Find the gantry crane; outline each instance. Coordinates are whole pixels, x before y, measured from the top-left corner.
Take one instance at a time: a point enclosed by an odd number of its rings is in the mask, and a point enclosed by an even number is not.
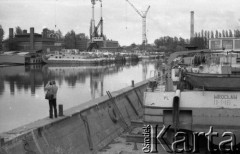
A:
[[[103,35],[103,24],[102,11],[102,0],[91,0],[92,6],[92,17],[90,25],[90,43],[88,49],[89,50],[90,50],[95,47],[96,48],[98,48],[98,46],[97,42],[100,42],[104,40]],[[95,26],[94,11],[94,6],[96,3],[96,1],[99,1],[101,4],[100,3],[101,10],[100,15],[101,17],[99,22],[97,26]],[[100,26],[101,27],[100,32],[100,34],[98,34],[98,30]]]
[[[149,5],[146,11],[142,11],[142,13],[136,9],[136,7],[128,0],[126,0],[132,7],[142,18],[142,44],[145,45],[147,44],[146,29],[146,17],[148,12],[150,8],[150,7]]]

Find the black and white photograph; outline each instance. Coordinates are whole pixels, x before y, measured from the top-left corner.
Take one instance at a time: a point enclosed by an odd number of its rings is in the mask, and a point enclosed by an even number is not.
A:
[[[188,154],[192,153],[201,154],[240,154],[240,0],[234,0],[0,0],[0,154],[136,154],[153,153],[166,154],[177,153]]]

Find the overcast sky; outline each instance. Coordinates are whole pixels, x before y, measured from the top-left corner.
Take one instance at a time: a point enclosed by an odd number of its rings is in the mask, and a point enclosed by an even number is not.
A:
[[[195,11],[195,31],[199,32],[202,29],[207,30],[240,29],[240,24],[239,20],[240,16],[240,0],[129,0],[134,4],[139,11],[145,11],[150,4],[150,9],[147,16],[147,37],[149,43],[153,43],[155,39],[164,36],[174,36],[186,38],[189,38],[190,34],[190,11]],[[8,30],[10,27],[14,28],[18,26],[29,31],[30,27],[35,27],[35,33],[41,33],[44,27],[55,30],[60,29],[65,35],[68,31],[73,30],[77,33],[86,33],[89,37],[89,30],[91,15],[91,0],[0,0],[0,23],[3,27],[5,31],[5,39],[8,34]],[[134,42],[138,44],[142,43],[142,19],[125,0],[103,0],[104,33],[107,37],[107,38],[119,41],[120,45],[128,45]],[[98,1],[95,6],[96,25],[99,20],[100,4]],[[56,23],[57,28],[54,27]]]

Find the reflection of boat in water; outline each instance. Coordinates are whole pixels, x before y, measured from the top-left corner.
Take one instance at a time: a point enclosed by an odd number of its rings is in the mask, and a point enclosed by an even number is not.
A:
[[[95,73],[114,73],[120,71],[121,71],[124,66],[124,65],[115,64],[97,65],[77,65],[59,64],[47,64],[42,67],[42,71],[47,73],[51,73],[56,75],[65,76],[81,74],[88,75],[92,72]]]

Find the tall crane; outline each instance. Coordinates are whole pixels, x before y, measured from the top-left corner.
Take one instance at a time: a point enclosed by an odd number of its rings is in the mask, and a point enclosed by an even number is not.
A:
[[[146,11],[142,11],[142,13],[136,9],[136,7],[128,0],[126,0],[132,7],[142,18],[142,44],[145,45],[147,44],[146,29],[146,17],[148,12],[150,8],[150,7],[149,5]]]
[[[93,47],[98,48],[98,46],[97,42],[102,42],[103,40],[103,24],[102,11],[102,0],[91,0],[92,6],[92,17],[90,25],[90,41],[91,41],[87,50],[91,50]],[[101,17],[99,22],[97,26],[95,26],[94,11],[94,6],[96,3],[96,1],[99,1],[101,4],[100,3],[101,10],[100,10],[101,12],[100,13]],[[99,36],[98,31],[99,27],[101,27],[100,31],[100,35]]]

